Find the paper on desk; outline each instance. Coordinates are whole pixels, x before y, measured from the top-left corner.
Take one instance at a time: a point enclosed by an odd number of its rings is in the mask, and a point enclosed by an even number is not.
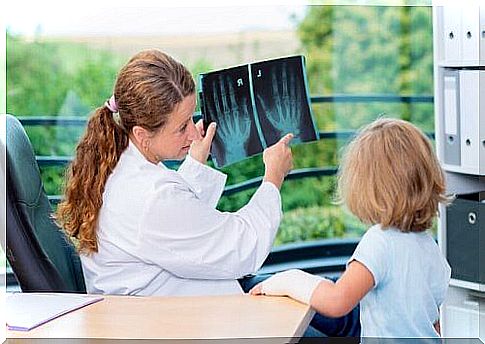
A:
[[[9,330],[22,331],[28,331],[47,322],[60,316],[96,302],[103,300],[103,297],[99,296],[81,294],[59,293],[14,293],[12,294],[7,294],[6,301],[6,322]]]

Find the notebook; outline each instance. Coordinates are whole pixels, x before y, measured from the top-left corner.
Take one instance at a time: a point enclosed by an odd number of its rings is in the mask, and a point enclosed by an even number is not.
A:
[[[99,301],[103,300],[103,296],[81,294],[59,293],[13,293],[6,296],[6,322],[9,330],[22,331],[28,331],[58,317]]]

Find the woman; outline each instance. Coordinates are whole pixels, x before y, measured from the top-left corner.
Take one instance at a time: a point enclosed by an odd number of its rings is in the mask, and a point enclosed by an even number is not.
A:
[[[201,122],[194,124],[192,119],[196,101],[194,80],[188,70],[181,64],[162,52],[149,49],[135,55],[119,72],[112,97],[101,107],[97,109],[89,120],[86,131],[77,148],[76,155],[68,171],[64,200],[58,207],[57,220],[67,233],[76,240],[89,293],[144,295],[200,295],[242,293],[237,279],[259,269],[269,252],[281,219],[281,200],[279,191],[284,178],[292,167],[292,155],[288,144],[293,135],[287,135],[263,153],[265,168],[263,182],[246,206],[234,213],[219,212],[215,207],[222,193],[226,178],[224,174],[205,165],[216,128],[215,122],[211,124],[205,134]],[[165,159],[185,159],[177,172],[162,165]]]

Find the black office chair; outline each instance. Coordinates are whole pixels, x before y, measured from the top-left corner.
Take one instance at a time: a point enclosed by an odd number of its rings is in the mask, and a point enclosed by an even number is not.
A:
[[[52,219],[52,210],[41,181],[39,169],[28,136],[19,121],[11,115],[7,115],[6,122],[6,163],[6,190],[6,220],[6,254],[9,262],[23,292],[75,292],[82,293],[86,292],[80,259],[71,243],[67,240],[64,234]]]

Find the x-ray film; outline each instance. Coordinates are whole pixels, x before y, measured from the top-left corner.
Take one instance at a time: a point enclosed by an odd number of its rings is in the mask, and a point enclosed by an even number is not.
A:
[[[206,126],[214,120],[218,125],[211,149],[212,159],[217,167],[222,167],[236,162],[253,155],[260,153],[267,147],[278,141],[281,137],[290,132],[295,135],[292,144],[318,140],[318,134],[312,115],[305,72],[304,56],[291,56],[207,73],[200,76],[199,95],[203,119]]]

